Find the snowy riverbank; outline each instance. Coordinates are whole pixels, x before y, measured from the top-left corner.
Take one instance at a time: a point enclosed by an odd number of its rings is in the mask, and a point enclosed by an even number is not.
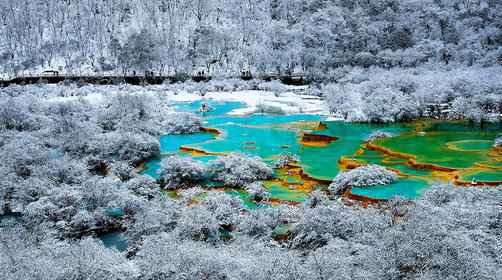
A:
[[[233,115],[246,115],[256,113],[289,114],[310,114],[329,115],[329,110],[325,102],[319,97],[294,93],[292,92],[277,93],[268,91],[243,90],[245,91],[225,92],[211,92],[203,95],[185,92],[175,94],[171,92],[165,93],[169,100],[174,101],[183,102],[203,100],[211,100],[225,102],[240,102],[246,104],[246,107],[233,110],[228,114]]]
[[[306,87],[288,87],[284,88],[279,91],[263,90],[241,90],[229,91],[197,92],[179,91],[174,89],[168,85],[150,86],[114,85],[98,86],[100,85],[90,85],[79,87],[72,85],[68,86],[60,85],[31,85],[22,87],[18,86],[11,87],[5,90],[13,92],[21,89],[25,92],[34,93],[45,96],[48,100],[58,102],[60,101],[82,99],[92,104],[97,105],[103,103],[105,98],[115,95],[124,94],[155,96],[168,103],[175,102],[191,102],[203,100],[211,100],[221,102],[239,102],[245,104],[244,108],[235,109],[228,114],[238,116],[256,113],[287,114],[315,114],[328,116],[330,113],[326,102],[321,97],[305,94]]]

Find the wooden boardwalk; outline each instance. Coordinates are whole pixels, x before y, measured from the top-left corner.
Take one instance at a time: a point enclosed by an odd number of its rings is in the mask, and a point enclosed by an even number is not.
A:
[[[173,83],[186,81],[188,79],[174,76],[70,76],[60,75],[58,76],[37,76],[17,77],[10,80],[0,80],[0,87],[5,87],[11,85],[44,84],[75,83],[105,85],[129,84],[136,85],[143,85],[147,84],[152,85],[158,85],[166,83]],[[256,78],[265,81],[279,80],[283,83],[289,85],[306,85],[310,83],[310,81],[302,76],[284,76],[269,75],[265,76],[260,76]],[[197,82],[206,82],[212,79],[209,77],[203,77],[193,76],[187,78]],[[232,79],[236,77],[228,77]]]

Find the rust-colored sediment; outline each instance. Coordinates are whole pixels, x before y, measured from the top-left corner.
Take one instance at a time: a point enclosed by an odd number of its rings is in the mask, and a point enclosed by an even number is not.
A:
[[[300,142],[300,144],[307,146],[316,147],[325,147],[331,143],[339,139],[336,137],[325,135],[317,134],[303,133],[302,138]]]
[[[289,176],[297,176],[302,180],[303,184],[294,188],[299,190],[312,191],[317,185],[330,185],[332,181],[330,180],[324,180],[315,178],[306,173],[301,167],[294,164],[289,164],[284,167],[280,169],[285,174]],[[350,189],[342,196],[344,204],[351,205],[357,205],[367,207],[370,205],[379,205],[386,204],[388,200],[382,199],[376,199],[360,195],[352,194]],[[295,184],[293,184],[282,180],[278,180],[274,183],[277,183],[284,187],[288,187]],[[295,205],[294,203],[291,205]]]
[[[221,133],[218,129],[212,128],[200,127],[200,131],[203,132],[212,134],[217,135],[221,135]]]
[[[454,168],[445,167],[433,164],[421,163],[417,162],[414,156],[408,154],[396,152],[384,147],[379,146],[370,142],[365,144],[367,149],[374,151],[379,151],[387,155],[395,157],[402,158],[407,160],[406,164],[416,169],[425,169],[434,171],[451,172],[458,171]]]
[[[357,168],[362,166],[366,164],[361,161],[343,156],[342,156],[339,161],[339,165],[342,171],[343,170],[349,170]],[[404,175],[402,171],[391,167],[386,166],[385,168],[399,175]]]
[[[347,170],[354,169],[363,165],[364,165],[363,163],[357,160],[352,159],[344,156],[342,156],[341,158],[340,156],[339,162],[340,168],[343,169]]]
[[[298,175],[304,180],[312,181],[322,185],[327,185],[331,184],[332,181],[331,180],[327,180],[315,178],[309,175],[308,173],[304,172],[303,168],[296,166],[296,167],[298,170]],[[296,165],[291,165],[294,166]]]
[[[475,162],[475,166],[485,169],[500,170],[502,170],[502,165],[498,166],[496,166],[484,163],[478,163],[480,162],[476,163]],[[502,159],[500,161],[502,164]],[[498,163],[493,163],[496,164]]]
[[[465,181],[461,180],[459,176],[457,175],[453,178],[453,182],[456,186],[467,187],[495,187],[502,186],[502,181],[477,181],[473,182]]]
[[[364,196],[353,194],[349,188],[342,196],[342,199],[345,203],[350,205],[352,204],[356,204],[366,208],[371,205],[380,205],[385,204],[389,201],[383,199],[379,199],[371,198]]]
[[[136,173],[138,173],[138,174],[145,170],[146,170],[146,161],[143,161],[145,162],[141,162],[137,167],[135,167],[133,171]]]
[[[269,203],[273,205],[279,205],[284,204],[293,205],[293,206],[301,204],[301,202],[291,201],[286,201],[278,199],[277,199],[272,198],[268,200]]]
[[[190,155],[195,156],[225,156],[225,154],[223,153],[217,153],[209,152],[199,149],[191,147],[187,147],[184,146],[180,147],[180,151],[189,153]]]
[[[306,173],[301,166],[299,166],[291,162],[279,170],[285,175],[283,176],[292,177],[301,180],[301,184],[292,183],[280,178],[271,180],[273,183],[281,185],[283,187],[288,188],[292,187],[296,190],[310,191],[314,190],[317,185],[329,185],[333,181],[315,178]],[[344,201],[347,205],[359,205],[364,207],[368,207],[368,205],[380,205],[386,202],[386,200],[379,199],[375,199],[359,195],[355,195],[349,192],[343,195]],[[189,153],[194,156],[224,156],[224,153],[218,153],[208,152],[200,149],[189,147],[180,147],[181,151]],[[288,201],[277,199],[270,199],[269,202],[273,205],[283,204],[294,205],[302,204],[300,202]],[[218,190],[218,188],[214,188],[214,190]]]
[[[314,131],[323,130],[325,126],[323,123],[321,126],[319,121],[299,121],[297,122],[288,123],[277,125],[280,126],[285,127],[289,129],[292,129],[300,131],[310,130]]]
[[[408,160],[408,164],[417,169],[424,169],[436,171],[449,172],[453,172],[457,170],[457,169],[439,166],[437,165],[431,164],[417,163],[414,159],[409,161]]]
[[[502,157],[502,147],[496,147],[492,148],[489,152],[488,155],[494,157]]]
[[[379,151],[387,155],[391,156],[405,159],[410,160],[415,158],[414,156],[407,154],[403,153],[395,152],[387,148],[379,146],[370,142],[369,142],[365,144],[366,148],[367,149],[373,151]]]
[[[473,184],[472,182],[463,181],[459,180],[455,180],[454,183],[455,185],[465,187],[495,187],[502,186],[502,181],[486,182],[484,182],[480,181]]]
[[[321,121],[320,121],[318,125],[314,130],[318,131],[323,130],[325,130],[329,127],[326,124]]]

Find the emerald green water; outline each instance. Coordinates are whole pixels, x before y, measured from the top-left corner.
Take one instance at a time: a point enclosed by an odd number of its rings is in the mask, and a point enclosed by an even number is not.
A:
[[[472,167],[475,163],[493,160],[487,155],[496,136],[502,129],[501,124],[494,124],[483,128],[469,124],[462,125],[455,123],[436,123],[425,129],[424,133],[418,133],[412,132],[403,134],[396,137],[376,140],[375,143],[379,145],[393,150],[397,152],[414,155],[418,163],[427,163],[452,168],[467,168]]]
[[[379,164],[400,172],[400,180],[391,185],[360,188],[353,188],[352,193],[373,198],[387,199],[397,196],[409,199],[417,198],[432,182],[448,178],[448,174],[440,176],[431,170],[417,169],[407,164],[407,159],[386,155],[381,152],[366,150],[364,144],[369,135],[378,130],[392,133],[393,137],[373,141],[373,143],[396,152],[408,154],[414,157],[417,162],[459,169],[461,180],[468,180],[474,177],[479,181],[501,181],[501,170],[494,168],[480,168],[477,163],[493,166],[500,166],[501,159],[489,155],[492,143],[498,133],[502,130],[500,125],[478,127],[460,123],[432,122],[421,128],[415,124],[395,124],[381,125],[338,122],[325,122],[323,117],[315,115],[284,115],[278,116],[258,114],[247,116],[231,116],[226,114],[234,109],[240,108],[244,105],[234,102],[222,103],[206,101],[215,110],[200,115],[204,118],[204,126],[218,129],[222,134],[217,136],[207,133],[197,133],[189,135],[165,135],[160,138],[162,157],[171,154],[190,155],[179,150],[181,146],[194,148],[213,153],[222,153],[239,152],[259,156],[269,163],[273,162],[279,156],[285,154],[296,154],[300,160],[299,164],[307,174],[316,179],[331,180],[340,172],[341,168],[339,161],[342,157],[361,164],[368,163]],[[273,200],[295,202],[304,201],[311,189],[300,187],[307,183],[298,177],[276,172],[276,180],[264,183]],[[302,132],[333,136],[339,139],[321,147],[306,146],[300,143]],[[161,157],[146,163],[144,174],[157,178]],[[197,112],[203,102],[173,104],[177,110]],[[248,207],[256,207],[256,204],[248,200],[244,190],[225,189],[227,193],[241,197]],[[195,159],[206,163],[217,156],[191,156]],[[321,120],[327,125],[327,129],[315,130]],[[323,188],[327,186],[315,186]]]
[[[447,143],[447,146],[451,149],[459,151],[474,152],[486,150],[490,149],[493,143],[493,141],[487,140],[463,140],[459,141],[454,141]]]
[[[331,143],[326,148],[310,147],[303,147],[299,153],[302,164],[307,173],[317,178],[328,180],[332,179],[340,172],[338,161],[342,156],[352,156],[361,148],[364,141],[376,130],[380,130],[394,134],[397,134],[411,130],[411,126],[399,124],[386,125],[364,124],[358,124],[342,122],[327,122],[327,130],[315,131],[314,133],[338,137],[339,139]]]
[[[356,160],[361,163],[368,164],[377,164],[391,168],[399,171],[406,175],[415,176],[428,176],[432,173],[430,170],[422,169],[416,169],[406,165],[407,160],[402,158],[387,156],[380,152],[368,150],[364,150],[363,154],[352,157],[351,159]]]
[[[493,170],[489,171],[479,171],[469,172],[461,176],[462,180],[467,181],[476,181],[497,182],[502,182],[502,170]]]

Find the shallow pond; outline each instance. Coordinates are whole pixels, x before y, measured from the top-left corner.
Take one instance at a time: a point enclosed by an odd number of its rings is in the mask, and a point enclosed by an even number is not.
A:
[[[454,181],[459,182],[482,181],[493,182],[502,181],[502,155],[493,151],[492,146],[493,141],[502,130],[500,123],[482,127],[464,123],[442,122],[419,122],[411,124],[392,124],[384,125],[347,123],[338,121],[325,121],[324,117],[315,115],[275,115],[257,114],[246,116],[232,116],[227,113],[244,105],[233,102],[221,103],[204,100],[215,110],[203,114],[205,127],[217,129],[221,134],[199,133],[188,135],[165,135],[160,138],[162,156],[177,154],[188,156],[206,162],[215,158],[220,154],[239,152],[259,156],[270,164],[281,155],[294,154],[299,158],[299,167],[306,176],[299,176],[298,173],[276,170],[276,178],[264,183],[271,195],[272,201],[297,203],[303,201],[311,190],[318,188],[322,189],[327,187],[325,181],[332,180],[340,171],[349,166],[370,163],[380,164],[399,172],[400,180],[390,185],[359,188],[353,188],[352,193],[372,198],[387,199],[398,196],[410,199],[417,198],[431,184],[437,181],[445,182]],[[157,179],[161,157],[146,163],[144,173]],[[202,101],[187,103],[177,103],[173,106],[180,111],[198,112]],[[332,141],[304,142],[302,137],[304,134],[334,137]],[[374,131],[382,131],[390,133],[393,137],[374,140],[367,146],[366,141]],[[227,192],[236,195],[246,200],[246,193],[240,190],[227,190]],[[182,151],[181,147],[207,153]]]
[[[126,251],[128,247],[128,243],[127,239],[122,232],[113,232],[102,235],[99,238],[103,243],[104,246],[108,248],[114,248],[121,252]]]

